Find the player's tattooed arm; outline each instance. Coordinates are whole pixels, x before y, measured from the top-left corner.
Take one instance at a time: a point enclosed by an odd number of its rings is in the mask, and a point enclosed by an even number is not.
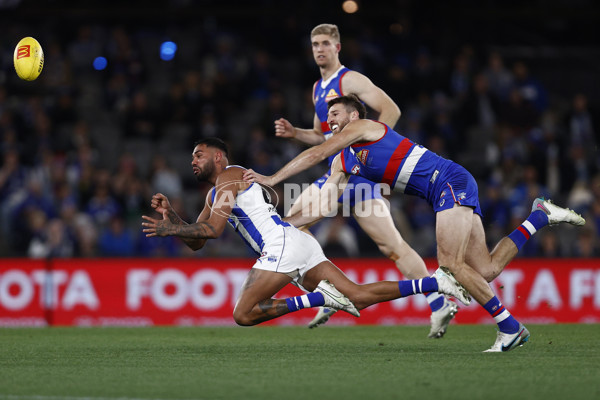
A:
[[[219,236],[218,235],[214,227],[206,222],[199,222],[192,224],[180,225],[171,223],[167,224],[160,224],[157,226],[156,233],[160,236],[166,236],[168,235],[177,236],[181,238],[198,239],[213,239]]]
[[[192,226],[197,224],[190,225],[179,216],[170,204],[166,196],[159,193],[153,196],[152,201],[152,206],[155,210],[163,215],[163,219],[161,220],[143,216],[144,221],[142,225],[144,227],[143,231],[148,237],[157,236],[162,236],[177,235],[178,231],[176,228],[180,228],[179,233],[185,235],[184,227]],[[205,245],[207,239],[198,237],[198,231],[192,237],[180,236],[181,240],[192,250],[197,250],[201,248]],[[210,207],[205,207],[197,218],[197,223],[207,220],[210,214]],[[211,229],[204,227],[204,232],[210,232]],[[194,232],[194,228],[187,228]]]

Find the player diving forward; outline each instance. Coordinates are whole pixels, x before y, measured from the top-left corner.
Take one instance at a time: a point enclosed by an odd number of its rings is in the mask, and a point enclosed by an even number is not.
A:
[[[314,125],[312,129],[303,129],[295,127],[288,121],[282,118],[275,122],[275,131],[277,136],[296,139],[306,144],[317,145],[330,138],[332,134],[327,123],[327,101],[346,93],[353,93],[379,114],[379,120],[393,127],[400,117],[400,110],[391,98],[364,75],[343,66],[338,58],[341,47],[339,30],[335,24],[320,24],[311,31],[311,41],[314,60],[320,69],[321,77],[313,86],[313,100],[315,108]],[[382,197],[379,185],[360,176],[352,176],[346,189],[339,200],[340,205],[347,201],[358,224],[378,246],[381,252],[392,260],[406,279],[416,279],[429,276],[424,262],[418,254],[405,242],[396,228],[390,212]],[[435,292],[424,294],[432,312],[429,338],[440,338],[445,334],[448,325],[458,309],[455,303]],[[329,172],[316,181],[301,193],[288,212],[288,216],[294,215],[306,205],[317,201],[321,187],[329,175]],[[312,328],[325,323],[336,310],[321,307],[316,316],[308,325]],[[363,212],[356,213],[357,203],[360,208]],[[329,159],[330,166],[333,159],[332,155]]]
[[[331,155],[338,154],[332,164],[331,175],[322,190],[321,203],[323,216],[330,214],[332,206],[328,200],[337,194],[340,187],[344,187],[350,175],[359,174],[373,181],[387,184],[394,190],[426,199],[436,213],[436,231],[438,264],[448,268],[479,304],[494,318],[499,330],[494,345],[486,351],[493,352],[508,351],[529,341],[529,331],[508,312],[488,284],[499,275],[530,237],[545,226],[565,222],[582,227],[586,221],[574,211],[556,206],[551,201],[539,198],[534,201],[531,214],[519,227],[499,242],[491,253],[486,246],[485,233],[482,222],[476,181],[470,173],[460,165],[445,159],[399,134],[383,123],[364,119],[366,112],[364,105],[353,95],[335,98],[329,102],[328,123],[334,133],[330,140],[304,151],[271,177],[265,177],[249,169],[244,175],[244,179],[269,185],[273,185],[317,163]],[[308,213],[298,213],[288,221],[296,225],[309,223],[317,217]]]
[[[439,270],[434,277],[394,282],[387,281],[358,285],[347,278],[344,273],[326,258],[316,239],[282,220],[275,210],[274,206],[266,202],[262,187],[242,180],[245,169],[238,166],[229,166],[227,146],[220,139],[208,138],[197,142],[192,153],[192,165],[194,173],[199,181],[207,181],[214,185],[209,193],[205,206],[194,224],[187,224],[175,213],[166,196],[158,193],[153,196],[151,206],[162,215],[162,220],[143,215],[143,231],[148,237],[159,236],[179,236],[193,251],[202,248],[208,240],[219,237],[228,221],[259,257],[247,276],[236,303],[233,313],[234,320],[240,325],[254,325],[304,308],[325,306],[344,311],[358,317],[360,310],[373,304],[428,291],[440,292],[453,296],[468,305],[470,301],[469,295],[451,275]],[[274,294],[290,283],[306,288],[310,293],[284,299],[273,299]]]

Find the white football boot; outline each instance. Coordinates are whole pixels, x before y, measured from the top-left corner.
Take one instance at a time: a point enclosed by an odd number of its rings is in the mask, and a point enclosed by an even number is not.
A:
[[[325,307],[329,307],[333,308],[337,310],[342,310],[347,312],[354,316],[359,317],[360,313],[349,299],[339,291],[335,288],[333,284],[326,280],[321,280],[314,292],[318,292],[323,294],[325,301]]]
[[[496,340],[493,346],[489,349],[483,352],[504,352],[509,351],[528,342],[530,337],[530,334],[526,327],[523,324],[519,323],[519,328],[517,332],[513,334],[509,334],[498,331]]]
[[[438,292],[454,297],[460,301],[467,306],[471,303],[471,297],[469,293],[454,277],[447,267],[440,266],[432,276],[437,280],[438,286]]]
[[[313,320],[308,324],[309,329],[315,328],[326,323],[333,314],[337,312],[337,310],[332,308],[324,307],[319,307],[319,309]]]
[[[566,222],[573,225],[582,226],[585,224],[585,219],[574,211],[570,209],[561,207],[554,204],[551,200],[547,200],[542,197],[534,200],[532,207],[532,211],[541,210],[548,216],[549,225],[555,225],[561,222]]]
[[[458,306],[453,302],[449,300],[444,297],[444,304],[440,309],[433,312],[432,313],[430,318],[431,322],[431,327],[430,331],[428,335],[429,338],[442,338],[445,333],[450,322],[458,311]]]

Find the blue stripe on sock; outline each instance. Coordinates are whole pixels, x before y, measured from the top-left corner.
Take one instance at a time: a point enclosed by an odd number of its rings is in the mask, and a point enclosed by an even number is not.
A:
[[[527,219],[536,229],[537,230],[541,229],[549,223],[547,214],[541,210],[535,210],[537,211],[533,211]]]
[[[414,294],[412,281],[408,280],[404,280],[398,282],[399,289],[402,297],[410,296],[410,295]]]
[[[398,282],[399,289],[402,297],[410,296],[417,293],[434,292],[438,292],[438,288],[437,279],[430,277],[427,277],[420,279],[421,283],[419,285],[419,280],[403,280]]]
[[[319,307],[325,305],[325,302],[323,294],[318,292],[313,292],[307,294],[311,307]]]
[[[437,298],[430,303],[429,304],[431,311],[433,312],[438,310],[441,309],[444,304],[444,296],[442,295]],[[432,296],[438,294],[436,293],[431,292],[426,295],[426,297]]]
[[[436,279],[432,277],[425,277],[427,278],[422,278],[422,293],[427,292],[437,292],[439,288],[438,284]]]
[[[509,317],[502,321],[497,324],[500,331],[506,333],[511,334],[516,333],[519,329],[519,323],[511,314]]]
[[[518,250],[520,251],[521,249],[527,241],[528,239],[519,229],[515,229],[513,232],[508,235],[508,238],[512,240],[515,244]]]
[[[290,312],[297,311],[298,309],[296,306],[295,301],[293,297],[289,298],[287,298],[285,299],[289,310]]]

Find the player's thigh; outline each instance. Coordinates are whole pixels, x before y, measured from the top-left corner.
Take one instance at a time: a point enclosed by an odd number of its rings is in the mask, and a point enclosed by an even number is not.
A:
[[[351,293],[353,293],[358,289],[358,285],[350,280],[337,266],[328,260],[320,263],[308,271],[305,276],[302,285],[306,289],[313,292],[321,280],[327,280],[343,293],[350,297]]]
[[[298,197],[297,197],[287,213],[286,216],[291,216],[297,213],[302,211],[302,209],[308,205],[318,204],[318,201],[320,197],[320,188],[313,183],[304,189]]]
[[[391,213],[384,200],[379,198],[376,198],[363,201],[357,204],[353,210],[353,214],[358,224],[365,233],[379,245],[384,245],[389,246],[391,250],[400,246],[404,243],[403,239],[395,226]]]
[[[471,236],[473,211],[470,207],[456,205],[452,208],[441,211],[436,214],[436,236],[438,252],[438,260],[440,265],[451,266],[462,264],[465,260],[467,248]]]
[[[466,263],[482,275],[485,276],[490,271],[492,261],[489,250],[487,246],[484,227],[480,216],[474,213],[472,219],[472,227],[465,257]]]
[[[235,306],[237,311],[248,312],[259,302],[263,300],[272,298],[275,294],[285,286],[292,281],[292,278],[285,274],[276,272],[252,268],[249,272],[243,284]]]

